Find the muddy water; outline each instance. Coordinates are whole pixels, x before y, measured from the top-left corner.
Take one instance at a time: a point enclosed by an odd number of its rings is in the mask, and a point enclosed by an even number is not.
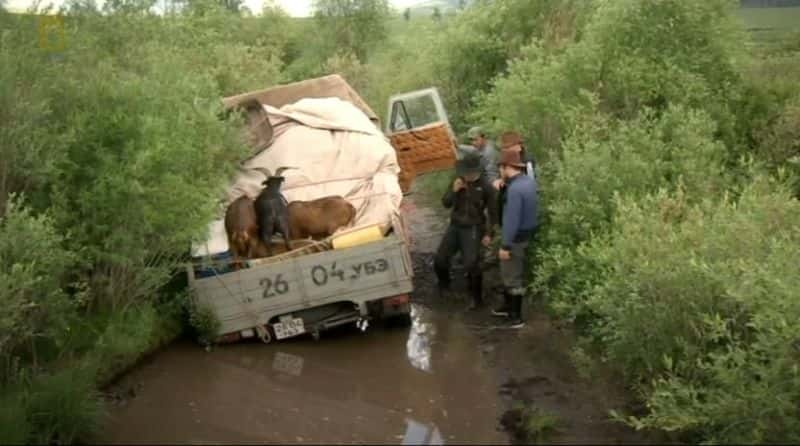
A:
[[[608,423],[608,410],[626,405],[625,393],[609,378],[597,373],[588,380],[578,378],[569,354],[574,341],[570,331],[551,322],[540,308],[526,308],[528,326],[520,331],[498,330],[497,321],[486,313],[465,314],[466,296],[442,303],[436,292],[431,258],[447,222],[441,206],[417,194],[404,199],[402,213],[409,231],[415,270],[415,289],[411,328],[371,326],[364,334],[353,328],[324,333],[319,343],[305,337],[269,344],[251,343],[219,347],[209,353],[190,341],[179,342],[145,362],[108,390],[110,406],[108,421],[95,443],[155,444],[288,443],[447,444],[507,444],[512,438],[500,428],[501,423],[514,433],[513,442],[531,441],[518,435],[512,409],[519,401],[556,417],[556,429],[544,442],[600,444],[643,443],[648,439],[619,425]],[[498,280],[496,267],[487,267],[485,278],[487,297]]]
[[[267,345],[256,343],[225,346],[208,353],[189,340],[177,343],[133,371],[111,389],[111,407],[108,422],[96,443],[191,443],[360,443],[427,444],[463,443],[506,444],[510,440],[498,423],[505,408],[497,390],[500,384],[482,359],[473,333],[454,314],[416,302],[412,307],[412,327],[370,327],[365,334],[348,328],[324,334],[319,343],[305,337]],[[407,199],[402,210],[410,230],[414,252],[429,252],[436,246],[445,222],[436,211]],[[414,265],[424,270],[426,261]]]
[[[105,433],[97,439],[98,443],[383,443],[403,444],[484,443],[507,443],[507,436],[497,430],[501,407],[497,400],[496,384],[481,362],[470,335],[463,326],[453,324],[423,306],[414,305],[412,328],[375,328],[363,333],[353,330],[331,333],[319,342],[304,338],[269,345],[253,344],[227,346],[208,353],[189,341],[175,345],[129,375],[117,386],[120,393],[136,395],[121,401],[112,411]]]

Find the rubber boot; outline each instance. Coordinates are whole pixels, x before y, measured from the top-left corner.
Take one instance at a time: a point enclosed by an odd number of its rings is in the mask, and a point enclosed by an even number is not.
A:
[[[450,273],[447,269],[440,266],[441,265],[434,264],[434,268],[438,281],[438,286],[439,296],[442,298],[448,298],[450,295]]]
[[[503,291],[503,304],[499,307],[492,310],[492,315],[499,317],[509,317],[511,308],[511,295],[507,291]]]
[[[510,319],[509,323],[509,327],[514,329],[518,329],[524,327],[525,323],[522,319],[522,303],[523,295],[511,295],[511,310],[509,315]]]
[[[482,274],[472,274],[470,278],[470,285],[472,296],[472,302],[468,308],[468,311],[473,311],[483,307],[483,287]]]

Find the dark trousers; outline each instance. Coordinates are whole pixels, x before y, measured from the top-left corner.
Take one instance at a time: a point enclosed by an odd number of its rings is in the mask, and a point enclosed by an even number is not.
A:
[[[513,243],[511,247],[511,259],[500,262],[500,269],[502,281],[506,292],[511,295],[519,295],[521,296],[525,294],[525,287],[524,278],[527,266],[527,251],[529,242],[527,240],[522,242]]]
[[[453,257],[456,253],[461,252],[464,267],[468,274],[473,298],[476,303],[482,303],[482,272],[480,266],[481,242],[482,234],[479,226],[459,226],[450,224],[438,248],[434,262],[434,268],[441,288],[447,289],[450,285],[450,264]]]
[[[507,311],[510,317],[515,320],[520,320],[522,316],[522,303],[525,293],[525,285],[524,278],[527,267],[527,249],[530,241],[526,240],[525,241],[513,243],[510,250],[511,256],[509,260],[500,261],[500,268],[501,276],[504,288],[504,302],[503,311]]]

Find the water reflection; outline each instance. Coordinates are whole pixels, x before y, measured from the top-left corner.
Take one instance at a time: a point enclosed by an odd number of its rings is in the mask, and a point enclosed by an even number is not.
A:
[[[443,445],[444,441],[438,428],[435,424],[431,423],[427,425],[411,419],[406,418],[406,431],[402,443],[404,445]]]
[[[407,356],[411,364],[415,368],[430,373],[431,371],[431,343],[436,333],[435,324],[426,321],[425,314],[427,310],[417,304],[411,304],[411,311],[412,325],[409,333],[409,337],[406,344]]]

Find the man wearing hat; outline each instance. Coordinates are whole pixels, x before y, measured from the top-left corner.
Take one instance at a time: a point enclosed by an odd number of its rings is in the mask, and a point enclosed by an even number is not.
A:
[[[498,154],[492,142],[487,139],[485,133],[481,127],[475,126],[470,128],[467,134],[475,151],[480,155],[483,174],[491,184],[497,179],[498,175],[496,164]]]
[[[518,132],[512,131],[505,131],[499,138],[502,151],[509,150],[518,152],[522,161],[525,165],[524,173],[535,180],[535,162],[532,156],[526,151],[522,137]],[[498,191],[504,187],[504,181],[502,177],[494,180],[493,184]]]
[[[472,300],[471,309],[479,308],[483,303],[482,288],[482,272],[480,266],[481,245],[488,247],[491,241],[493,228],[497,220],[496,192],[490,183],[482,174],[482,167],[479,154],[469,153],[456,163],[456,177],[441,200],[445,208],[452,209],[450,223],[436,253],[434,261],[434,268],[438,278],[440,292],[445,293],[450,291],[450,261],[457,252],[461,252],[465,269],[468,274]]]
[[[520,328],[525,325],[522,316],[522,302],[525,292],[524,275],[526,266],[527,248],[537,228],[538,199],[536,182],[529,176],[525,174],[526,164],[517,150],[503,150],[498,164],[505,190],[501,214],[502,236],[502,246],[499,251],[500,269],[504,290],[502,306],[491,313],[497,316],[506,316],[510,318],[511,328]]]

